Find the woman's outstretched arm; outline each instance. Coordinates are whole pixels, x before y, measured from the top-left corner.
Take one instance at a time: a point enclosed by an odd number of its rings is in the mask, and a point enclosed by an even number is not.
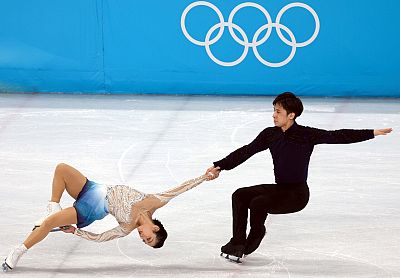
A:
[[[173,198],[197,186],[208,179],[208,175],[207,173],[203,175],[193,179],[186,181],[178,186],[175,187],[161,193],[154,194],[154,196],[158,198],[161,202],[165,204],[171,200]]]
[[[97,233],[90,232],[77,228],[70,226],[66,229],[61,230],[66,233],[72,233],[87,240],[98,242],[103,242],[123,237],[129,234],[131,232],[128,230],[120,225],[116,227],[100,234],[95,234]]]

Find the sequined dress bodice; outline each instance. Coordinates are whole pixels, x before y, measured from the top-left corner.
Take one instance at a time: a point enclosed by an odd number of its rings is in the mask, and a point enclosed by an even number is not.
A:
[[[142,201],[147,195],[135,189],[125,185],[113,185],[111,186],[107,186],[107,191],[108,209],[110,214],[114,216],[119,223],[130,223],[131,219],[131,214],[132,206],[138,202]]]
[[[124,185],[107,185],[107,194],[106,196],[108,208],[108,212],[115,217],[119,224],[118,226],[114,228],[99,234],[87,231],[77,228],[73,234],[91,241],[102,242],[123,237],[129,234],[132,230],[127,229],[125,224],[129,224],[131,220],[132,205],[133,205],[141,201],[149,195],[144,193],[143,193],[131,187]],[[161,202],[166,203],[170,201],[173,198],[197,186],[207,179],[206,174],[197,178],[187,181],[176,187],[162,193],[152,194],[154,197],[158,198]]]

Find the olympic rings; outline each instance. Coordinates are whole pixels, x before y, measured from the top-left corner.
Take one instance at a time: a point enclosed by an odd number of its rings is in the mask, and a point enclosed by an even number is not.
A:
[[[214,4],[204,1],[196,1],[187,6],[183,12],[181,18],[181,28],[186,38],[194,44],[205,47],[206,52],[212,61],[222,66],[235,66],[239,64],[247,57],[249,47],[253,49],[254,54],[259,61],[263,64],[270,67],[281,67],[289,63],[294,58],[297,47],[304,47],[312,43],[318,35],[320,30],[320,22],[317,13],[309,5],[298,2],[291,3],[283,7],[278,13],[275,22],[272,22],[271,16],[266,9],[257,3],[247,2],[237,5],[231,12],[226,23],[220,10]],[[285,12],[294,7],[298,7],[303,8],[310,12],[314,19],[315,23],[315,29],[313,35],[307,40],[303,42],[297,42],[293,32],[287,27],[280,23],[281,19]],[[204,42],[194,39],[188,32],[186,28],[186,16],[195,6],[205,6],[210,8],[216,12],[220,22],[211,27],[207,33]],[[280,39],[287,45],[292,47],[290,54],[286,59],[280,62],[276,63],[269,62],[260,56],[257,47],[266,42],[269,38],[274,27]],[[237,60],[230,62],[225,62],[216,58],[211,51],[210,46],[216,43],[223,35],[226,26],[228,27],[229,33],[235,41],[244,47],[243,53]],[[239,10],[246,7],[251,7],[260,10],[266,18],[267,23],[261,26],[255,33],[250,42],[244,30],[239,26],[233,22],[234,17]],[[290,36],[290,41],[282,35],[281,28]],[[267,29],[266,35],[259,40],[260,33]],[[219,28],[219,30],[216,36],[210,40],[212,33]],[[241,39],[234,33],[234,28],[240,33],[243,39]]]
[[[223,27],[228,26],[229,23],[224,22],[223,24],[222,22],[222,28],[221,29],[221,24],[217,24],[210,28],[210,29],[207,33],[205,41],[205,45],[206,51],[210,58],[216,63],[223,66],[234,66],[240,63],[246,58],[248,51],[249,46],[248,45],[248,39],[245,33],[242,28],[233,23],[229,25],[231,29],[232,27],[238,30],[239,32],[243,37],[245,41],[244,50],[241,56],[236,61],[230,62],[224,62],[219,60],[211,53],[210,46],[210,40],[209,40],[212,33],[220,26],[220,30],[224,30],[224,28]]]

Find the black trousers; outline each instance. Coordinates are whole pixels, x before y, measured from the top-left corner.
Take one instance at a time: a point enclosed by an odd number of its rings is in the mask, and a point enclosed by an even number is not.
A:
[[[233,235],[231,242],[236,245],[237,244],[246,245],[246,232],[248,216],[248,211],[250,211],[250,230],[249,237],[256,238],[264,236],[265,230],[264,224],[268,214],[284,214],[297,212],[301,210],[307,205],[309,198],[309,189],[307,183],[301,183],[297,184],[264,184],[248,187],[240,188],[235,191],[232,195],[233,229]]]

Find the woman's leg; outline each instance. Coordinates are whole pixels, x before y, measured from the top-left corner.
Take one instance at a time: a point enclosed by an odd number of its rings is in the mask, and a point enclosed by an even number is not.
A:
[[[6,258],[2,265],[3,271],[8,271],[14,268],[17,264],[20,259],[26,252],[30,248],[45,238],[52,229],[59,226],[64,226],[77,223],[77,217],[75,209],[76,208],[70,207],[54,214],[50,216],[43,222],[41,226],[36,228],[28,237],[24,242],[24,243],[13,249]]]
[[[27,249],[29,249],[36,244],[45,238],[53,228],[70,225],[73,224],[77,224],[77,215],[76,211],[74,207],[69,207],[47,217],[43,222],[40,227],[38,227],[33,231],[31,233],[28,238],[23,242]]]
[[[52,194],[51,199],[47,207],[47,214],[43,217],[34,222],[34,229],[42,225],[42,222],[48,217],[53,214],[58,212],[62,209],[59,203],[64,190],[68,192],[70,196],[76,199],[79,193],[80,193],[86,182],[86,177],[82,175],[79,171],[72,167],[66,164],[62,163],[57,165],[54,173],[52,189]]]
[[[78,195],[81,191],[86,182],[86,177],[83,175],[76,169],[66,164],[62,163],[58,164],[55,170],[53,179],[51,201],[54,202],[59,203],[65,189],[72,198],[76,199]]]

